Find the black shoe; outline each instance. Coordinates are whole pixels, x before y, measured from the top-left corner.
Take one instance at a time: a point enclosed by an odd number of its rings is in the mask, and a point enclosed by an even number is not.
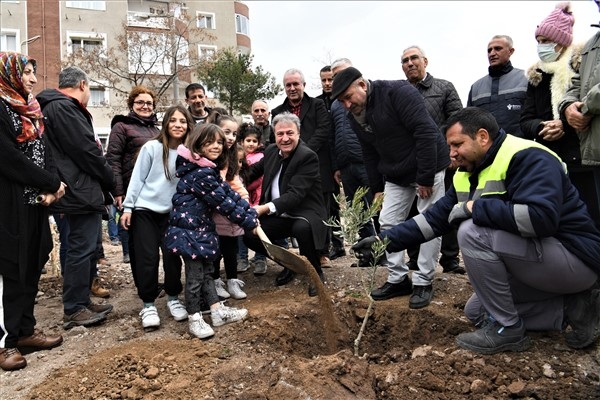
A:
[[[413,292],[409,300],[409,308],[414,309],[419,309],[425,307],[429,305],[433,296],[433,290],[432,285],[428,285],[424,286],[413,286]]]
[[[370,296],[375,300],[384,300],[399,296],[408,295],[412,293],[412,284],[409,278],[405,276],[404,280],[399,283],[391,283],[387,282],[381,287],[372,291]]]
[[[330,260],[334,260],[340,257],[346,256],[346,252],[344,248],[342,247],[334,247],[331,250],[330,254],[329,252],[329,258]]]
[[[573,348],[578,349],[584,348],[594,343],[600,335],[600,290],[593,288],[576,294],[565,296],[565,315],[567,324],[571,327],[572,331],[565,333],[565,338],[568,345]]]
[[[445,273],[462,274],[466,274],[466,270],[462,267],[460,266],[458,262],[454,261],[451,262],[445,265],[442,265],[444,274]]]
[[[418,264],[416,260],[410,259],[406,264],[409,270],[418,271],[419,269]]]
[[[311,282],[308,289],[308,293],[309,297],[313,297],[317,296],[318,292],[315,284]],[[325,281],[324,275],[322,273],[318,275],[322,283],[326,282]]]
[[[281,286],[286,284],[293,280],[295,276],[295,274],[292,270],[285,268],[278,275],[276,279],[276,285]]]
[[[530,346],[530,339],[525,335],[526,331],[522,321],[510,327],[505,327],[496,321],[492,321],[480,329],[473,332],[459,334],[456,339],[456,343],[459,347],[474,351],[483,354],[493,354],[504,351],[515,351],[515,352],[527,350]]]

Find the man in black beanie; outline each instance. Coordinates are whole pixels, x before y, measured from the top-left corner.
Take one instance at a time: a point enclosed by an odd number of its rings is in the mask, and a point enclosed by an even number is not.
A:
[[[417,209],[422,213],[444,195],[444,177],[446,168],[450,165],[449,151],[443,136],[428,112],[421,94],[408,81],[370,81],[363,78],[361,72],[353,67],[348,67],[336,75],[333,82],[332,99],[337,99],[350,112],[348,116],[361,144],[370,187],[377,196],[385,195],[379,219],[382,231],[406,220],[413,201],[417,197]],[[371,296],[376,301],[410,294],[409,307],[414,309],[423,308],[430,304],[433,294],[432,283],[441,242],[439,237],[421,245],[421,251],[428,262],[421,265],[419,270],[413,273],[413,283],[409,279],[403,251],[386,254],[389,275],[386,283],[381,287],[372,291]]]

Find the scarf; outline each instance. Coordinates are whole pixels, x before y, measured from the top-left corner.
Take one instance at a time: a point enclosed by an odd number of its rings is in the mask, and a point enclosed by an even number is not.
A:
[[[133,111],[129,111],[128,117],[137,119],[139,121],[143,123],[144,125],[149,126],[155,126],[158,124],[158,120],[157,115],[153,113],[150,117],[143,117],[137,114]]]
[[[25,55],[13,52],[0,52],[0,98],[6,102],[9,108],[20,116],[22,124],[22,131],[16,138],[17,142],[21,143],[31,141],[42,135],[44,129],[43,118],[39,103],[32,93],[27,93],[22,80],[22,73],[27,63],[31,63],[34,68],[34,74],[36,69],[36,61]]]
[[[575,73],[572,68],[573,48],[569,47],[561,56],[557,61],[551,62],[544,62],[540,60],[530,67],[527,74],[528,80],[535,87],[541,82],[542,76],[540,71],[552,75],[550,84],[552,109],[553,119],[560,119],[559,105],[571,84],[571,79]]]

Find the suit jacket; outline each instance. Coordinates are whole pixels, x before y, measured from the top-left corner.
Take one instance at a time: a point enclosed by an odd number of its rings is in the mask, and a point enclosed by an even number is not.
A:
[[[273,200],[271,196],[271,186],[281,166],[282,159],[279,154],[279,150],[275,144],[270,145],[265,151],[264,158],[252,166],[252,170],[259,175],[264,173],[260,205],[272,201],[277,209],[277,216],[297,218],[304,218],[309,222],[312,228],[315,247],[319,249],[324,248],[327,229],[323,222],[327,218],[327,214],[322,193],[318,159],[317,154],[301,141],[295,151],[290,155],[289,163],[284,173],[280,175],[279,182],[280,197]]]
[[[305,93],[302,100],[302,105],[300,114],[301,128],[300,136],[307,146],[318,155],[322,188],[323,192],[331,193],[334,191],[335,185],[333,178],[333,170],[331,160],[331,150],[330,145],[333,140],[333,133],[331,119],[324,102],[322,100],[310,97]],[[289,103],[287,97],[283,104],[273,109],[271,114],[273,118],[278,114],[286,111],[291,113]]]

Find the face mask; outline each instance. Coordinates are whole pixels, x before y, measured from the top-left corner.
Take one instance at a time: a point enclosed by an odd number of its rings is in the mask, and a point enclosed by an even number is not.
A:
[[[556,43],[548,43],[544,44],[538,44],[537,49],[538,55],[541,61],[547,62],[551,62],[555,61],[560,57],[560,53],[555,51]]]

